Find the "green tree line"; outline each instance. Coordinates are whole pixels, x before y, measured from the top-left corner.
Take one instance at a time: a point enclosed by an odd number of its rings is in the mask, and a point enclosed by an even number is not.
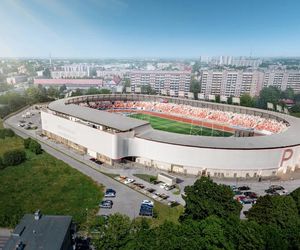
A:
[[[149,220],[143,219],[130,220],[127,216],[117,214],[110,216],[108,220],[99,218],[91,223],[90,230],[93,231],[93,241],[96,249],[134,249],[138,250],[143,249],[160,249],[164,250],[173,249],[254,249],[271,249],[300,249],[300,221],[299,212],[300,188],[286,196],[266,196],[260,197],[247,214],[247,220],[240,220],[241,204],[233,199],[234,195],[230,187],[214,183],[209,177],[201,177],[194,185],[185,187],[185,194],[184,198],[186,203],[185,210],[180,218],[180,222],[176,224],[167,221],[159,226],[151,226]]]

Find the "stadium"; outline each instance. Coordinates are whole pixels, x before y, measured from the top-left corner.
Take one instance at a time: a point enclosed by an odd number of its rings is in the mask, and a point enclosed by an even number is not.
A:
[[[147,166],[172,172],[195,175],[203,175],[226,178],[246,178],[274,176],[294,171],[299,168],[300,160],[300,120],[284,114],[258,109],[193,100],[161,96],[153,96],[138,94],[111,94],[109,95],[93,95],[74,97],[57,100],[50,103],[46,109],[41,111],[42,133],[49,138],[113,166],[116,162],[133,161]]]

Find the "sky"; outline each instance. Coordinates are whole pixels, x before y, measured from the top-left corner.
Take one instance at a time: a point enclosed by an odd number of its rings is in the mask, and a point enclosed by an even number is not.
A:
[[[101,58],[148,57],[196,58],[200,56],[215,56],[220,55],[243,56],[300,56],[300,0],[0,0],[0,57],[49,57],[50,52],[53,57]]]

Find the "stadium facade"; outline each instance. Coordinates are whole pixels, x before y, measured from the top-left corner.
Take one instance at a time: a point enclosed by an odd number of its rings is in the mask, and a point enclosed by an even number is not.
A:
[[[225,178],[269,176],[279,175],[299,168],[300,160],[300,120],[296,118],[283,114],[262,110],[243,107],[176,98],[158,96],[117,94],[115,95],[93,95],[76,97],[54,101],[48,105],[47,109],[41,112],[43,134],[50,138],[90,156],[112,165],[124,159],[133,160],[147,166],[169,171],[195,175],[206,175]],[[254,115],[286,123],[288,127],[285,131],[271,135],[248,137],[213,137],[177,134],[153,129],[149,122],[131,118],[118,114],[77,105],[81,103],[108,101],[144,101],[161,102],[162,98],[168,102],[237,113]]]

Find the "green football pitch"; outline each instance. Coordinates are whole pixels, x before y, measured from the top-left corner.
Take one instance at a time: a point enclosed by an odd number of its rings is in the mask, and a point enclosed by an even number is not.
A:
[[[170,132],[183,134],[210,136],[216,136],[225,137],[232,136],[232,134],[231,133],[218,130],[213,130],[209,128],[199,126],[188,123],[180,122],[167,119],[149,115],[147,114],[139,114],[136,113],[128,115],[130,117],[139,119],[149,121],[151,125],[154,129],[166,131]]]

